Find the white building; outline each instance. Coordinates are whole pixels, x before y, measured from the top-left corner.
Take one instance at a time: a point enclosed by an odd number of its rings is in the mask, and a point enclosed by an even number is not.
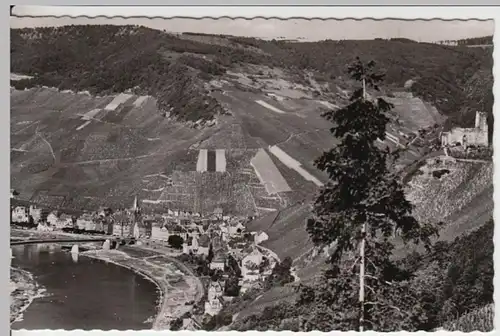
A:
[[[210,269],[215,270],[219,270],[224,271],[225,265],[225,258],[223,255],[219,254],[217,255],[216,255],[210,264]]]
[[[57,212],[53,211],[47,217],[47,218],[46,222],[51,225],[54,226],[56,226],[59,219],[59,215],[58,217]]]
[[[66,214],[62,214],[57,221],[55,226],[57,227],[55,228],[61,229],[67,227],[73,227],[73,220],[71,216]]]
[[[166,227],[162,226],[163,227],[153,226],[152,229],[151,235],[151,239],[159,240],[168,241],[169,233],[168,229]]]
[[[227,242],[229,239],[229,231],[227,226],[226,225],[222,225],[220,226],[221,238],[223,242]]]
[[[76,222],[78,229],[89,230],[93,230],[95,226],[91,215],[89,214],[84,214],[78,218]]]
[[[263,231],[259,231],[254,234],[254,242],[257,246],[258,245],[265,241],[269,239],[269,236]]]
[[[223,285],[219,282],[212,282],[209,288],[207,296],[207,300],[205,303],[205,313],[209,315],[213,316],[219,313],[223,307],[223,302],[222,298],[224,290]]]
[[[259,266],[263,261],[264,255],[255,247],[252,252],[247,255],[242,259],[241,266],[241,271],[243,279],[251,282],[258,281],[260,278]]]
[[[29,217],[27,209],[23,206],[16,206],[12,211],[12,221],[16,223],[25,223],[29,222]]]
[[[38,232],[39,231],[48,232],[53,231],[53,227],[52,226],[41,223],[39,223],[37,227]]]
[[[245,230],[245,226],[240,222],[237,223],[228,227],[228,232],[230,236],[237,236],[241,235],[244,230]]]
[[[214,215],[216,219],[222,220],[223,216],[223,209],[220,207],[218,207],[214,210],[213,215]]]

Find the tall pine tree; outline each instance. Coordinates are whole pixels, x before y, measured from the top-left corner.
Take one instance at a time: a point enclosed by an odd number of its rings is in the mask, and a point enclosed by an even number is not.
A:
[[[378,91],[384,76],[375,72],[373,60],[366,65],[358,58],[348,69],[351,78],[360,83],[360,88],[353,92],[348,105],[341,109],[325,113],[324,117],[335,124],[330,131],[341,143],[322,155],[314,164],[329,175],[329,181],[321,190],[313,206],[314,219],[307,223],[307,230],[314,244],[318,246],[328,246],[332,251],[327,261],[329,268],[324,273],[319,285],[312,287],[301,287],[299,303],[305,308],[302,317],[302,330],[361,330],[370,329],[379,331],[410,330],[418,323],[418,300],[409,293],[402,295],[407,288],[408,275],[398,269],[392,258],[394,234],[400,235],[404,243],[422,243],[428,248],[430,244],[430,236],[437,233],[437,226],[427,224],[421,225],[412,215],[412,204],[406,200],[401,179],[391,165],[397,158],[397,153],[377,146],[377,142],[385,140],[386,129],[389,119],[386,114],[394,107],[381,98],[367,99],[367,89]]]

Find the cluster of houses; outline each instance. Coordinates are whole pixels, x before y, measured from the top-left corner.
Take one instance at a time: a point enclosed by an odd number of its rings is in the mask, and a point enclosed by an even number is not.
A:
[[[108,208],[103,208],[91,213],[84,213],[79,216],[74,216],[56,211],[48,211],[32,205],[28,206],[19,205],[12,206],[11,223],[26,223],[31,221],[38,226],[38,230],[61,230],[65,228],[77,228],[81,230],[97,232],[105,234],[126,237],[133,236],[141,240],[166,243],[172,235],[182,237],[182,254],[195,255],[201,258],[207,258],[212,251],[213,255],[209,265],[210,270],[222,272],[222,277],[217,281],[212,281],[208,286],[205,313],[212,316],[218,314],[226,302],[231,301],[232,297],[224,296],[225,282],[229,279],[228,262],[230,257],[237,262],[241,275],[238,283],[239,293],[243,293],[252,288],[262,286],[265,280],[271,273],[277,259],[272,253],[258,245],[269,238],[264,232],[247,232],[245,225],[248,218],[237,217],[225,215],[222,208],[217,208],[212,214],[207,214],[170,210],[162,214],[142,214],[136,197],[131,209],[117,210],[113,212]]]

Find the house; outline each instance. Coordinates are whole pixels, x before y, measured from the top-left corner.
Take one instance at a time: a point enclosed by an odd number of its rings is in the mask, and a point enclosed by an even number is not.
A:
[[[23,206],[17,206],[13,209],[12,214],[12,222],[17,223],[28,223],[29,221],[29,217],[27,208]]]
[[[190,237],[189,236],[187,240],[184,240],[182,248],[183,252],[183,254],[188,254],[193,251],[192,246],[192,240],[193,242],[194,238]]]
[[[257,245],[269,239],[269,237],[264,231],[260,231],[255,233],[254,234],[254,243]]]
[[[210,301],[211,300],[218,297],[222,297],[224,290],[224,285],[222,282],[218,281],[212,281],[210,284],[207,295],[207,297]]]
[[[212,282],[210,285],[207,296],[207,300],[205,303],[205,313],[212,316],[216,315],[222,310],[223,306],[223,295],[224,289],[223,285],[219,282]]]
[[[111,215],[112,213],[112,209],[108,207],[100,207],[100,208],[97,215],[100,217],[106,217]]]
[[[59,218],[59,213],[56,211],[51,211],[47,217],[46,221],[49,225],[54,226],[56,226]]]
[[[43,218],[43,213],[42,209],[37,207],[33,205],[30,205],[29,210],[29,215],[32,216],[34,222],[36,223],[40,222]]]
[[[227,226],[225,225],[221,225],[220,228],[221,234],[221,238],[223,242],[227,242],[229,239],[229,231]]]
[[[169,231],[166,226],[162,225],[160,226],[156,225],[151,227],[151,239],[158,240],[168,241],[169,233]]]
[[[188,236],[187,239],[184,240],[183,247],[183,253],[188,254],[192,252],[192,253],[197,254],[199,247],[198,236]]]
[[[228,231],[230,236],[232,236],[232,237],[241,235],[244,230],[245,230],[245,226],[240,222],[235,223],[237,224],[233,224],[228,227]]]
[[[126,223],[116,223],[112,224],[112,235],[117,236],[125,236],[128,231],[128,227]]]
[[[441,137],[441,143],[443,147],[453,146],[457,145],[462,146],[465,150],[469,145],[478,146],[482,146],[486,147],[489,145],[488,140],[488,131],[487,116],[485,112],[481,112],[477,111],[476,113],[475,124],[475,128],[454,128],[447,132],[442,132]]]
[[[218,253],[213,259],[209,266],[211,270],[219,270],[224,271],[225,265],[225,258],[222,254]]]
[[[259,288],[259,289],[263,287],[262,283],[245,279],[241,280],[240,280],[238,284],[240,287],[240,293],[243,294],[250,289],[255,288]]]
[[[214,232],[211,236],[212,247],[214,251],[220,251],[220,250],[224,249],[225,245],[223,242],[222,237],[220,233]]]
[[[241,262],[241,272],[244,280],[247,280],[251,282],[258,281],[260,277],[259,266],[264,261],[264,256],[257,248],[253,248],[252,252],[251,252],[244,257]]]
[[[94,218],[94,230],[97,231],[101,232],[105,231],[104,225],[104,221],[102,217],[96,217],[98,218]]]
[[[55,225],[57,227],[55,228],[61,229],[67,227],[73,227],[73,220],[72,216],[63,213],[63,214],[60,215]]]
[[[41,223],[38,224],[37,229],[39,231],[48,232],[53,231],[53,227],[52,226],[41,222]]]
[[[210,248],[210,245],[211,241],[208,235],[204,234],[198,238],[198,245],[199,245],[196,253],[199,255],[203,255],[208,256]]]
[[[223,218],[223,209],[220,207],[218,207],[214,209],[213,215],[214,215],[216,219],[222,220]]]
[[[85,213],[84,213],[77,219],[76,224],[77,228],[83,230],[94,230],[95,226],[93,218],[91,214]]]

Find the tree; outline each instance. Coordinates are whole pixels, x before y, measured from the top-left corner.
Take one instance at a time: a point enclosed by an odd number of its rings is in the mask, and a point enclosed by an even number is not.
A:
[[[183,325],[183,319],[181,318],[177,318],[173,320],[170,325],[169,330],[173,331],[177,331],[181,329]]]
[[[221,270],[217,269],[215,270],[211,270],[210,275],[211,281],[216,282],[221,280],[223,276],[223,272]]]
[[[290,272],[292,264],[292,259],[289,257],[285,257],[282,262],[277,262],[274,267],[271,274],[266,279],[264,286],[264,288],[268,289],[277,286],[282,286],[286,284],[294,281],[294,278]]]
[[[184,242],[184,240],[181,236],[177,235],[170,235],[168,239],[168,244],[172,247],[176,249],[182,249],[182,246]]]
[[[233,276],[231,276],[225,283],[225,287],[224,291],[226,296],[238,297],[240,291],[239,280],[237,277]]]
[[[241,277],[241,270],[238,263],[234,258],[232,255],[228,255],[227,260],[227,264],[228,272],[237,278]]]
[[[423,243],[426,248],[430,248],[430,236],[437,233],[437,227],[429,224],[419,224],[412,215],[412,204],[406,200],[401,180],[391,166],[398,157],[398,151],[391,152],[389,148],[382,149],[376,146],[378,140],[385,141],[385,132],[389,119],[386,115],[394,106],[380,98],[367,99],[367,88],[378,90],[384,75],[374,72],[375,61],[365,65],[358,57],[354,64],[348,67],[348,71],[352,79],[360,83],[361,87],[353,92],[348,105],[336,111],[325,112],[323,116],[334,124],[330,132],[341,141],[339,145],[325,153],[315,161],[316,167],[329,175],[329,182],[321,189],[313,207],[313,219],[308,221],[306,229],[315,245],[334,247],[327,261],[329,268],[323,275],[323,284],[318,288],[322,295],[317,295],[312,287],[302,287],[300,303],[317,305],[316,312],[322,316],[314,316],[315,323],[325,322],[322,326],[345,330],[357,328],[362,331],[366,328],[388,331],[392,328],[404,327],[412,329],[411,312],[403,311],[398,305],[404,308],[413,306],[404,302],[399,302],[394,298],[402,299],[395,293],[405,291],[404,281],[407,274],[398,269],[391,259],[394,246],[392,237],[396,234],[400,235],[404,243]],[[353,278],[356,273],[358,277],[358,284]],[[338,313],[335,306],[344,311]]]
[[[212,263],[211,262],[213,259],[214,255],[213,248],[212,244],[210,244],[208,253],[207,258],[208,263]]]

